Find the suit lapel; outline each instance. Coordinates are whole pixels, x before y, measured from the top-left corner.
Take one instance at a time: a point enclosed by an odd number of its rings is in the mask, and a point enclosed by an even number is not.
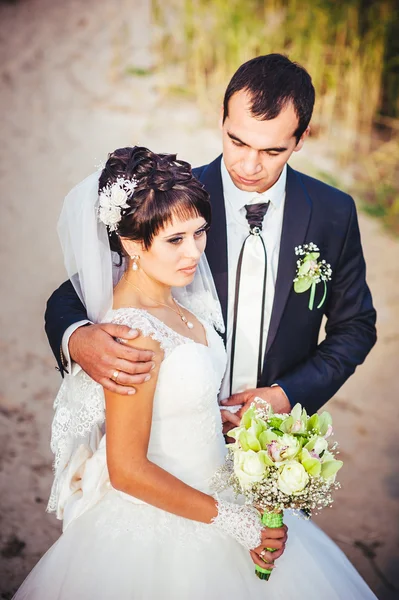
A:
[[[206,255],[210,266],[221,305],[224,321],[227,327],[228,280],[228,266],[227,259],[228,255],[227,242],[226,219],[221,172],[221,155],[203,170],[199,178],[210,195],[210,199],[212,207],[212,224],[208,236],[206,251]]]
[[[277,276],[273,306],[266,347],[265,358],[274,340],[290,293],[293,289],[293,281],[296,271],[296,262],[295,247],[304,243],[306,236],[311,215],[312,203],[301,179],[300,174],[288,166],[287,175],[286,194]]]

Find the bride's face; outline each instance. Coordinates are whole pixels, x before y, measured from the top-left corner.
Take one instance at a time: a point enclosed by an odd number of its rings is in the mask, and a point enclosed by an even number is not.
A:
[[[171,287],[181,287],[189,284],[194,278],[198,263],[205,249],[207,236],[207,223],[202,216],[189,218],[188,220],[183,220],[175,215],[172,222],[165,225],[153,239],[151,247],[147,250],[135,243],[136,249],[135,254],[139,255],[139,270],[137,274],[148,276],[152,280]]]

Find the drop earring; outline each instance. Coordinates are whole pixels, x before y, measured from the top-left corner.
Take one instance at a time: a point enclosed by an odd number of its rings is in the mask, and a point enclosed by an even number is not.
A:
[[[132,265],[132,269],[133,271],[137,271],[139,267],[138,264],[139,259],[140,259],[139,255],[133,255],[132,257],[131,255]]]

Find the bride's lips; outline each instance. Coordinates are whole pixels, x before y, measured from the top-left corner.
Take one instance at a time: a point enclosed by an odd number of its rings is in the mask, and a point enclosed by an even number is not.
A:
[[[187,275],[191,275],[195,272],[197,268],[197,264],[194,265],[190,267],[180,269],[181,272]]]

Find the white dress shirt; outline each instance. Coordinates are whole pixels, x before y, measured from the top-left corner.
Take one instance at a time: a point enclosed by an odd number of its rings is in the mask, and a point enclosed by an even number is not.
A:
[[[78,328],[92,322],[88,320],[81,320],[69,326],[66,330],[63,335],[62,342],[62,352],[64,356],[65,361],[67,370],[71,375],[77,374],[81,369],[80,365],[79,365],[73,361],[71,362],[69,350],[69,340],[72,335]]]
[[[237,188],[233,182],[222,159],[221,164],[221,171],[226,214],[227,243],[228,253],[228,303],[226,332],[227,366],[220,393],[220,400],[229,397],[230,365],[236,277],[236,273],[239,256],[242,245],[249,232],[249,227],[244,206],[256,202],[271,202],[263,222],[262,236],[266,247],[267,257],[267,272],[263,340],[263,354],[265,350],[274,298],[279,256],[284,209],[287,169],[285,165],[277,182],[268,190],[262,194],[243,191]],[[258,356],[247,355],[248,364],[257,364]],[[260,302],[259,298],[254,298],[254,302]]]

